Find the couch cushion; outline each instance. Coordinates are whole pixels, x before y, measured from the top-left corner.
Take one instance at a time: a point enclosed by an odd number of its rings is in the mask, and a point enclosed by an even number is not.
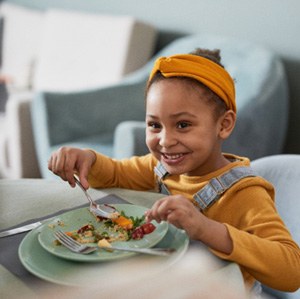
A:
[[[49,10],[46,14],[44,32],[38,58],[38,62],[35,75],[34,86],[36,90],[57,91],[73,91],[98,87],[112,84],[117,82],[125,75],[139,68],[145,64],[151,56],[154,46],[156,30],[151,26],[140,22],[132,17],[126,16],[117,16],[54,10]]]

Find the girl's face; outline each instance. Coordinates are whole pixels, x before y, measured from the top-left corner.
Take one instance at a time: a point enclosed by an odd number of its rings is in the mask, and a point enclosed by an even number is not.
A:
[[[218,169],[228,163],[221,153],[221,140],[227,137],[224,127],[224,120],[226,125],[226,117],[222,116],[217,120],[213,113],[213,108],[203,98],[206,92],[200,87],[192,87],[185,82],[174,78],[170,79],[166,79],[153,83],[148,92],[146,100],[146,142],[150,151],[164,166],[170,174],[185,174],[191,176],[201,176]]]

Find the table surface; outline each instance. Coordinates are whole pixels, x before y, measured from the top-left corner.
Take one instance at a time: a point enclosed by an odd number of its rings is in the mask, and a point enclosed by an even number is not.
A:
[[[27,179],[14,180],[2,179],[0,182],[0,209],[1,213],[0,224],[0,230],[7,229],[28,220],[38,218],[52,214],[61,210],[79,206],[85,203],[82,191],[78,188],[72,188],[66,183],[61,180]],[[2,265],[0,265],[0,298],[13,298],[22,294],[23,298],[37,296],[33,287],[25,283],[18,277],[12,273]],[[114,194],[133,204],[149,207],[158,199],[163,195],[150,192],[142,192],[115,188],[102,190],[92,189],[88,190],[95,200],[108,194]],[[244,292],[244,284],[241,273],[238,266],[233,263],[225,263],[215,276],[225,275],[228,283],[228,277],[232,277],[231,281],[234,288],[240,292]]]

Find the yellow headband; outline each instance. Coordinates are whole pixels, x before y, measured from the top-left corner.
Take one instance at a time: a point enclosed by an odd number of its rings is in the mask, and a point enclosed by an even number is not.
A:
[[[227,71],[223,68],[209,59],[200,56],[189,54],[183,54],[179,55],[175,55],[167,57],[161,57],[157,59],[151,72],[149,79],[149,82],[159,70],[163,76],[167,78],[177,76],[188,77],[196,79],[205,85],[218,95],[225,103],[228,108],[236,112],[235,92],[234,81]]]

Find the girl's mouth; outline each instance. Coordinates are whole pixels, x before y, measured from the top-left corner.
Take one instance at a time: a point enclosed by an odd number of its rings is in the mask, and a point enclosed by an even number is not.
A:
[[[181,153],[179,154],[175,154],[161,153],[162,157],[162,159],[166,164],[173,165],[177,164],[183,161],[185,157],[185,154]]]

